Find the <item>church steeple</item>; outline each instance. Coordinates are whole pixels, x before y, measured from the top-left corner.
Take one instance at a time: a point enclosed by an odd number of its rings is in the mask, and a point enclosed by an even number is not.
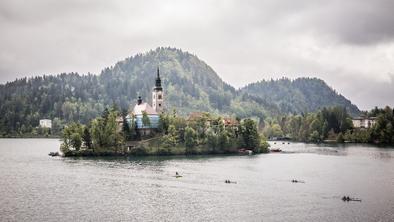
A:
[[[155,82],[155,87],[153,87],[152,98],[152,105],[156,112],[158,113],[162,113],[164,109],[164,94],[163,89],[161,83],[159,67],[157,69],[157,76]]]
[[[157,67],[157,74],[155,86],[155,90],[162,90],[162,88],[160,76],[159,67]]]

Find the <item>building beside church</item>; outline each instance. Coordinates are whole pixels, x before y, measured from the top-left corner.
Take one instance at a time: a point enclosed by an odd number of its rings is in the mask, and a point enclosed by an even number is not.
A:
[[[159,124],[160,115],[164,110],[164,95],[160,77],[159,68],[157,70],[157,76],[155,81],[155,85],[152,92],[152,107],[149,103],[144,102],[140,96],[138,98],[137,103],[134,107],[131,113],[126,116],[126,120],[131,126],[135,125],[137,131],[142,135],[148,135],[158,128]],[[146,117],[144,122],[144,114]]]

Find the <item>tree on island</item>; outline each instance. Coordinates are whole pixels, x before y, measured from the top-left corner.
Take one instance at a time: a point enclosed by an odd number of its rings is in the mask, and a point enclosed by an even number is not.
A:
[[[124,138],[126,141],[131,140],[132,136],[131,134],[131,130],[128,122],[125,116],[123,114],[122,119],[123,123],[122,126],[122,130]]]
[[[81,124],[77,123],[72,123],[70,124],[64,128],[62,138],[63,142],[61,146],[61,150],[64,154],[70,151],[70,148],[78,151],[80,149],[82,142],[81,136],[83,133],[83,127]]]
[[[186,148],[186,153],[191,153],[193,152],[193,148],[197,145],[197,134],[194,129],[188,126],[185,129],[184,139]]]
[[[150,127],[151,125],[151,123],[147,113],[144,111],[142,113],[142,123],[144,127]]]
[[[249,119],[245,119],[241,125],[240,126],[240,131],[242,139],[240,140],[241,144],[241,146],[250,149],[256,149],[259,147],[260,143],[260,137],[257,130],[257,126],[256,124],[253,120]]]
[[[71,136],[71,146],[77,151],[79,151],[81,147],[82,143],[82,139],[80,134],[78,133],[73,133]]]
[[[92,149],[93,148],[92,145],[92,138],[90,133],[89,128],[90,127],[86,126],[85,125],[84,130],[82,137],[83,143],[88,149]]]
[[[225,125],[225,120],[221,117],[213,116],[209,114],[204,114],[194,120],[187,120],[183,117],[169,114],[161,114],[160,128],[157,131],[156,137],[146,140],[138,141],[136,149],[131,151],[133,153],[167,155],[171,154],[216,153],[233,153],[238,151],[238,148],[245,148],[253,150],[255,153],[266,152],[268,145],[265,141],[258,133],[256,122],[250,119],[246,119],[241,122],[234,125]],[[64,131],[64,142],[61,147],[67,147],[61,151],[68,155],[88,155],[95,154],[99,155],[124,154],[125,150],[120,148],[125,148],[125,141],[130,140],[139,140],[138,135],[134,138],[129,132],[134,130],[135,124],[131,128],[123,115],[123,127],[119,127],[117,119],[120,115],[118,111],[105,109],[102,115],[92,120],[88,126],[84,126],[80,124],[71,124],[66,127]],[[145,120],[144,125],[149,123]],[[157,149],[152,149],[152,147],[157,147]],[[81,147],[82,141],[84,146]]]

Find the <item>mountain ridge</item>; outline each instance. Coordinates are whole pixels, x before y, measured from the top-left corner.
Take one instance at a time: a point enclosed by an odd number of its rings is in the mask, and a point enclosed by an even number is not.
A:
[[[298,113],[316,111],[324,107],[339,106],[343,106],[347,108],[348,112],[356,116],[360,111],[357,106],[351,103],[351,101],[340,94],[323,80],[315,77],[301,77],[293,79],[283,77],[279,79],[262,80],[249,84],[239,89],[250,94],[268,97],[268,101],[272,102],[278,105],[283,112],[292,113]],[[287,107],[288,104],[294,104],[296,107]],[[276,94],[267,95],[272,91],[276,91]],[[315,95],[319,90],[321,95]],[[318,101],[324,98],[324,102]]]
[[[282,105],[286,102],[277,103],[272,100],[271,96],[266,94],[262,95],[253,91],[253,87],[237,89],[221,79],[219,75],[205,62],[194,55],[180,49],[165,47],[159,47],[154,50],[128,57],[110,67],[104,68],[99,75],[90,74],[82,75],[75,73],[39,76],[19,79],[5,84],[0,84],[0,133],[21,132],[28,131],[37,125],[40,118],[50,118],[60,122],[80,121],[85,123],[90,119],[100,115],[104,107],[115,104],[122,109],[128,109],[130,105],[136,102],[138,95],[149,102],[158,64],[163,82],[165,97],[165,106],[169,109],[176,108],[179,113],[186,114],[195,111],[203,111],[241,117],[255,117],[263,119],[269,116],[291,113],[301,113],[299,108],[287,108]],[[337,103],[350,107],[351,103],[348,99],[346,103]],[[315,111],[316,106],[306,110]]]

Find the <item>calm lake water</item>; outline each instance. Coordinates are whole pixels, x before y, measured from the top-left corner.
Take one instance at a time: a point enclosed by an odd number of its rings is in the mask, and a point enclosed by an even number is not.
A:
[[[0,139],[0,221],[394,221],[394,149],[373,147],[365,145],[325,146],[297,143],[286,144],[278,143],[272,145],[280,148],[286,152],[251,156],[215,156],[136,158],[67,159],[59,157],[52,158],[47,155],[50,151],[57,151],[60,143],[57,139]],[[361,198],[363,202],[343,202],[340,198],[344,195]],[[236,180],[237,184],[224,184],[225,179]],[[173,176],[177,170],[183,177],[178,179]],[[302,180],[306,183],[291,183],[292,179]]]

